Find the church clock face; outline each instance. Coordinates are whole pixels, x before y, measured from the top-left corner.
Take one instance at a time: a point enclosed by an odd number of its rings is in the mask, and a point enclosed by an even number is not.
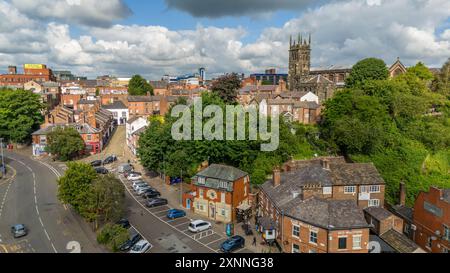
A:
[[[217,198],[217,193],[213,190],[209,190],[207,193],[208,198],[213,200]]]

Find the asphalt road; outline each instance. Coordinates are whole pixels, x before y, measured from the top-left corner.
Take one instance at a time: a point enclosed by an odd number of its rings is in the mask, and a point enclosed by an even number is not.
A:
[[[64,171],[41,161],[36,161],[27,156],[11,153],[5,153],[7,163],[15,174],[12,180],[0,183],[0,252],[21,253],[68,253],[72,252],[95,253],[104,251],[95,241],[95,236],[86,223],[68,207],[61,204],[57,198],[57,178]],[[25,224],[29,229],[29,235],[20,239],[14,239],[10,231],[11,226],[15,224]]]

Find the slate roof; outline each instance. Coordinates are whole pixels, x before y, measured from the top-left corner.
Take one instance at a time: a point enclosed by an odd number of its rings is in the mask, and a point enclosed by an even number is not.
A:
[[[315,102],[307,101],[296,101],[293,106],[296,108],[314,109],[316,109],[320,108],[320,105]]]
[[[167,82],[163,81],[150,81],[149,84],[155,89],[165,89],[170,85]]]
[[[379,221],[382,221],[392,216],[393,214],[385,209],[380,207],[369,207],[364,210],[364,211],[371,216]]]
[[[400,253],[413,253],[420,249],[421,248],[406,236],[392,229],[390,229],[390,230],[381,235],[380,234],[380,238],[386,242],[388,244],[396,251]]]
[[[131,102],[148,102],[159,101],[160,99],[160,97],[158,96],[128,96],[128,101]]]
[[[96,104],[97,102],[98,101],[94,100],[81,99],[78,103],[78,104],[87,105]]]
[[[70,127],[74,128],[81,134],[93,134],[98,133],[101,131],[98,129],[94,128],[88,124],[52,124],[33,133],[32,135],[46,135],[53,131],[57,128],[63,128]]]
[[[115,110],[128,109],[127,105],[126,107],[125,104],[121,101],[115,101],[111,104],[107,105],[103,105],[102,108],[109,110]]]
[[[265,230],[275,230],[277,227],[276,223],[274,222],[272,218],[268,217],[262,217],[258,219],[258,225],[262,227]]]
[[[327,200],[314,197],[304,200],[298,197],[294,201],[284,206],[284,214],[290,217],[315,226],[330,230],[352,229],[363,228],[369,228],[362,211],[353,200]]]
[[[248,175],[247,173],[235,167],[218,164],[213,164],[201,171],[194,176],[198,177],[199,176],[209,178],[213,178],[225,181],[233,182],[243,177]]]
[[[134,117],[130,118],[127,122],[129,124],[131,124],[138,120],[140,117]]]
[[[414,212],[413,208],[412,208],[405,206],[400,205],[396,205],[391,207],[392,211],[402,218],[407,220],[411,222],[413,221],[413,216]]]

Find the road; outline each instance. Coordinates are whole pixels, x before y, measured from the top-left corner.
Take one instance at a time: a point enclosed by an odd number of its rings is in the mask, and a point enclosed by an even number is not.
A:
[[[57,198],[57,176],[63,174],[63,170],[42,161],[34,160],[27,156],[13,153],[5,153],[5,158],[15,175],[11,180],[0,183],[0,252],[19,253],[58,253],[81,252],[94,253],[103,252],[102,248],[97,245],[94,234],[86,223],[68,207],[60,203]],[[14,239],[10,231],[11,225],[24,223],[29,229],[29,235],[20,239]]]

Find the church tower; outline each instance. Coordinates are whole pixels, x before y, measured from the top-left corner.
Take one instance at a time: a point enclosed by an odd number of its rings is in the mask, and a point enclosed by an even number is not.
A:
[[[292,39],[292,35],[290,38],[289,63],[289,79],[288,77],[289,85],[289,89],[292,90],[296,89],[300,78],[304,77],[309,75],[311,66],[311,34],[309,34],[309,40],[304,39],[300,33],[297,41]]]

